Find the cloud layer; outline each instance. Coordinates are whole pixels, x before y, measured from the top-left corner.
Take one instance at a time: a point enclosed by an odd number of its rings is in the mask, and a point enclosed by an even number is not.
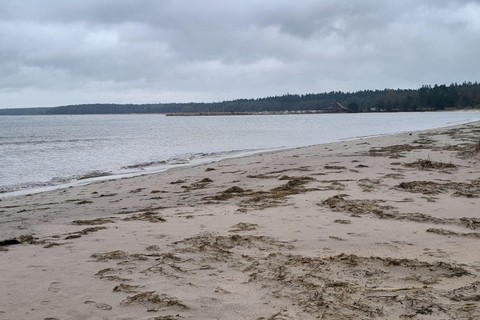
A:
[[[424,84],[477,81],[480,67],[477,61],[480,50],[480,1],[412,0],[305,1],[225,0],[183,1],[127,0],[42,0],[0,1],[0,108],[47,106],[101,102],[135,103],[223,101],[232,99],[261,97],[291,93],[315,93],[329,91],[350,91],[391,88],[417,88]]]

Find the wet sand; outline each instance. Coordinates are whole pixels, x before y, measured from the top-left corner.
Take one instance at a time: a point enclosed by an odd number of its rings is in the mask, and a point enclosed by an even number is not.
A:
[[[130,178],[0,200],[0,319],[230,319],[479,319],[480,313],[480,126],[478,122],[453,127],[341,142],[267,153]]]

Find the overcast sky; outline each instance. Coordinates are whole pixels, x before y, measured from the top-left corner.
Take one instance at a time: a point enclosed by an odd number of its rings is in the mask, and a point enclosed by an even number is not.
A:
[[[425,84],[446,84],[480,80],[480,1],[410,0],[164,0],[0,0],[0,108],[34,107],[89,103],[131,103],[208,102],[279,95],[394,88],[418,88]]]

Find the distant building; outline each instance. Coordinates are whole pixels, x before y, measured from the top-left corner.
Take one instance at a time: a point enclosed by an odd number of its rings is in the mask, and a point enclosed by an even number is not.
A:
[[[344,107],[340,102],[336,101],[332,103],[330,107],[326,109],[326,112],[331,113],[345,113],[349,111],[348,108]]]

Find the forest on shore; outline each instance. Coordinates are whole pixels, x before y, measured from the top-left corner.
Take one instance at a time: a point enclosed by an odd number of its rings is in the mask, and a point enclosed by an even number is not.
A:
[[[461,84],[453,83],[449,85],[425,85],[418,89],[400,89],[366,90],[351,92],[332,91],[327,93],[291,94],[253,99],[240,99],[228,101],[205,103],[194,102],[188,103],[125,104],[90,104],[70,105],[45,108],[32,108],[0,109],[0,115],[43,115],[66,114],[121,114],[144,113],[158,113],[175,114],[188,113],[217,114],[234,113],[241,114],[245,113],[280,112],[332,112],[331,105],[336,102],[345,107],[341,112],[393,112],[430,111],[450,109],[480,108],[480,83],[474,82],[465,82]]]

